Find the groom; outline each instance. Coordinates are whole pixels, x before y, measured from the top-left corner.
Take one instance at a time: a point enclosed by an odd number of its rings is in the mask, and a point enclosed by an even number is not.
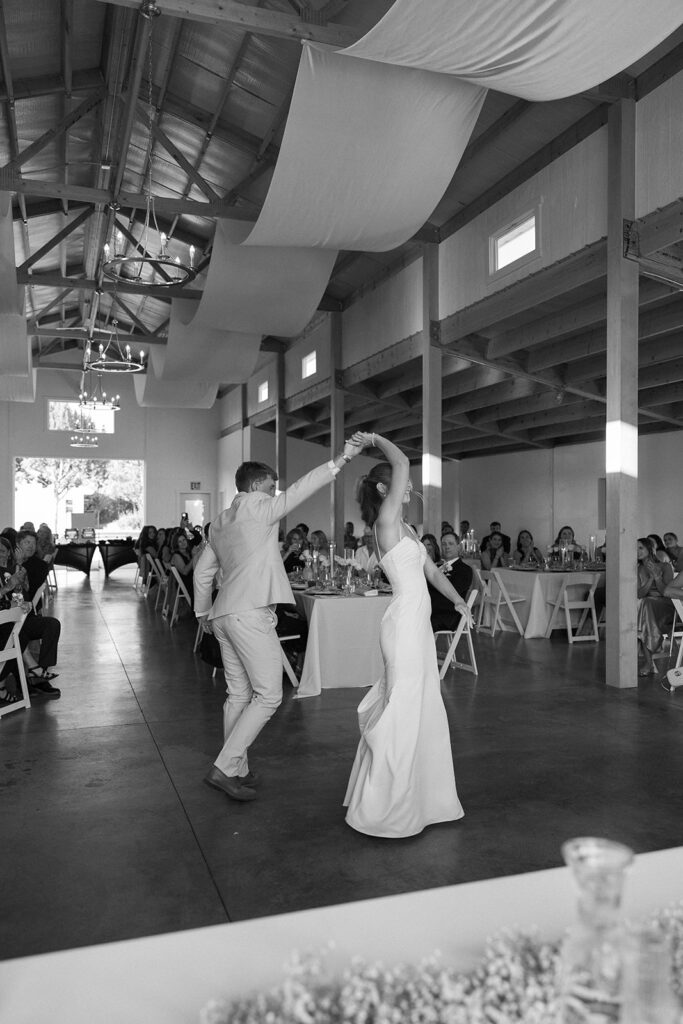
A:
[[[204,780],[237,801],[255,800],[257,777],[248,769],[248,749],[282,701],[282,662],[274,609],[276,603],[294,603],[278,544],[278,521],[332,479],[362,449],[347,442],[341,455],[309,472],[276,497],[276,472],[266,464],[248,461],[239,466],[235,478],[237,493],[229,509],[223,511],[211,525],[208,542],[194,569],[195,614],[205,630],[214,633],[220,645],[228,695],[224,706],[224,746]],[[214,577],[220,569],[220,589],[213,605],[211,599]]]

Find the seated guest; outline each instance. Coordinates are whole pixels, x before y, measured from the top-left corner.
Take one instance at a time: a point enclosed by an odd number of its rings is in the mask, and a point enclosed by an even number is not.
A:
[[[673,616],[673,608],[670,597],[666,596],[667,587],[674,581],[671,566],[660,562],[656,559],[653,544],[647,537],[638,538],[637,547],[637,596],[639,600],[637,622],[639,649],[645,660],[645,664],[639,675],[644,676],[656,671],[652,655],[662,647],[663,634],[671,624]]]
[[[299,523],[295,528],[301,533],[305,544],[308,542],[309,528],[307,524],[303,523]]]
[[[424,546],[431,561],[437,565],[441,565],[441,553],[436,539],[434,535],[430,533],[427,533],[422,536],[421,541]]]
[[[662,538],[659,535],[653,534],[648,535],[648,539],[653,543],[655,556],[659,562],[671,564],[671,559],[665,548]]]
[[[473,574],[472,568],[463,561],[460,556],[461,550],[459,537],[452,531],[442,535],[441,544],[443,559],[440,569],[463,599],[466,599],[472,584]],[[461,617],[452,603],[433,587],[427,584],[432,606],[431,622],[432,630],[455,630]]]
[[[329,555],[329,542],[326,534],[320,530],[315,530],[310,533],[309,538],[311,552],[317,552],[320,554]]]
[[[285,543],[282,554],[285,570],[288,574],[304,566],[301,557],[305,544],[304,534],[298,527],[289,531],[286,536]]]
[[[378,562],[374,536],[372,528],[366,525],[364,528],[362,537],[355,553],[355,560],[360,569],[371,575],[378,566]]]
[[[193,588],[193,572],[196,559],[193,557],[188,539],[183,529],[179,528],[173,532],[171,540],[171,553],[170,566],[175,567],[182,578],[190,594],[192,594]]]
[[[146,556],[149,552],[154,558],[158,553],[156,542],[157,531],[155,526],[151,525],[144,525],[135,547],[136,552],[138,556],[138,563],[142,580],[145,584],[149,571],[149,564]]]
[[[666,532],[663,538],[664,546],[673,564],[675,572],[678,573],[683,571],[683,547],[679,547],[677,535],[672,532]]]
[[[484,537],[481,542],[480,547],[482,552],[487,548],[492,533],[499,533],[503,540],[503,548],[506,555],[509,555],[511,550],[511,540],[509,536],[502,533],[500,521],[492,521],[490,524],[490,534]]]
[[[683,600],[683,571],[676,575],[672,582],[667,585],[665,589],[664,596],[673,599]]]
[[[25,589],[26,600],[32,602],[36,593],[46,580],[51,566],[37,555],[37,534],[22,530],[17,533],[14,554],[16,563],[26,569],[27,579],[27,585]]]
[[[504,544],[504,535],[497,531],[493,531],[486,539],[486,547],[482,545],[481,554],[481,565],[484,570],[488,570],[508,567],[510,563]]]
[[[349,521],[344,524],[344,532],[343,545],[345,550],[349,549],[355,551],[357,544],[357,540],[355,536],[355,531],[354,522]]]
[[[521,530],[518,535],[515,552],[513,554],[513,560],[515,565],[533,566],[544,566],[544,557],[537,547],[534,546],[533,537],[530,531],[526,530]]]
[[[17,544],[13,550],[7,546],[6,539],[0,546],[10,554],[2,556],[6,565],[7,575],[11,573],[15,581],[12,589],[17,590],[16,582],[17,577],[21,583],[25,602],[24,607],[28,612],[19,634],[20,644],[28,670],[27,682],[31,696],[58,699],[61,695],[61,691],[50,684],[57,674],[50,670],[57,662],[58,643],[62,625],[55,617],[35,614],[29,602],[30,585],[27,567],[21,562],[28,561],[35,555],[35,537],[25,531],[20,531],[17,535]],[[41,644],[37,663],[27,648],[28,644],[37,639]],[[10,673],[10,663],[6,663],[0,675],[0,687]],[[48,568],[40,559],[34,559],[38,564]]]
[[[36,555],[51,565],[54,560],[56,549],[53,534],[49,526],[45,523],[41,523],[36,533]]]
[[[566,524],[559,531],[557,536],[550,549],[554,553],[561,553],[563,548],[569,552],[570,559],[580,559],[583,548],[575,539],[574,529]]]
[[[470,531],[470,522],[464,518],[460,523],[460,537],[464,539]]]

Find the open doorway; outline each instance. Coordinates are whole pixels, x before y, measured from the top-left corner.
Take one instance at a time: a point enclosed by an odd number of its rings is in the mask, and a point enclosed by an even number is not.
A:
[[[64,531],[85,524],[93,526],[101,537],[134,536],[142,528],[144,465],[142,460],[119,460],[64,458],[36,458],[19,456],[14,461],[15,523],[20,525],[28,521],[38,524],[44,521],[57,535],[63,535]]]

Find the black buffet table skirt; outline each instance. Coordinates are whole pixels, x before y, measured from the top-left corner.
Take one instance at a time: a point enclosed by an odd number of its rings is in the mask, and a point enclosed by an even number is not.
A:
[[[86,542],[82,543],[74,542],[58,545],[54,562],[55,565],[61,565],[71,567],[79,570],[88,575],[90,574],[91,565],[96,546],[93,542]]]
[[[98,546],[104,567],[106,578],[115,570],[127,564],[136,563],[138,559],[134,549],[134,542],[131,540],[113,540],[109,541],[100,541]]]
[[[106,577],[122,566],[137,562],[137,557],[134,550],[134,542],[130,540],[112,540],[110,541],[101,541],[97,544],[91,541],[85,542],[71,542],[58,545],[54,564],[71,567],[79,570],[89,576],[95,549],[99,550],[105,572]]]

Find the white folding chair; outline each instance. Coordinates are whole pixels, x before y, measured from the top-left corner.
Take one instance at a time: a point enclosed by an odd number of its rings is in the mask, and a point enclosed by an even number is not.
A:
[[[509,611],[513,622],[520,636],[524,636],[524,630],[515,609],[514,605],[525,602],[527,598],[510,595],[497,570],[481,570],[479,574],[484,589],[481,597],[477,627],[477,631],[489,631],[492,638],[499,626],[502,630],[501,606],[505,605]],[[491,608],[491,619],[490,626],[483,626],[484,615],[487,608]]]
[[[174,580],[176,585],[176,592],[172,612],[169,623],[170,628],[173,628],[179,613],[179,605],[181,600],[185,600],[192,611],[192,601],[184,582],[180,574],[175,566],[170,566],[170,573]]]
[[[49,595],[52,596],[52,592],[58,590],[58,586],[56,574],[54,564],[54,560],[50,565],[50,569],[46,581]]]
[[[156,563],[158,562],[148,551],[145,556],[149,568],[146,580],[141,587],[141,591],[146,599],[152,590],[152,583],[156,579],[158,588],[161,584],[161,575]]]
[[[581,573],[575,573],[563,578],[561,587],[555,602],[549,601],[553,606],[545,635],[548,639],[554,629],[563,628],[563,623],[556,621],[564,610],[565,626],[567,633],[567,638],[570,644],[585,641],[599,641],[598,624],[594,598],[599,580],[593,574]],[[571,612],[583,610],[575,633],[572,626]],[[587,634],[580,633],[589,615],[591,619],[592,631]]]
[[[478,672],[472,637],[471,629],[466,617],[462,615],[455,631],[439,630],[435,632],[435,643],[438,636],[445,635],[448,639],[448,650],[441,667],[439,675],[442,680],[451,664],[455,668],[460,668],[477,676]],[[463,635],[466,636],[470,660],[469,664],[464,662],[459,662],[456,657],[457,647]],[[467,605],[471,612],[479,592],[473,588],[468,596]]]
[[[281,649],[282,665],[293,687],[297,688],[299,684],[299,680],[298,680],[283,646],[285,641],[299,639],[302,634],[290,634],[292,635],[280,636],[279,638]]]
[[[47,584],[45,581],[36,591],[32,600],[32,606],[35,613],[38,614],[37,609],[38,606],[41,601],[42,600],[46,599],[46,594]]]
[[[0,708],[0,717],[13,711],[31,707],[19,637],[19,633],[27,614],[21,608],[15,607],[5,611],[0,611],[0,627],[12,624],[11,630],[3,649],[0,653],[0,665],[4,666],[8,661],[16,661],[16,674],[19,680],[22,694],[22,699],[12,704]]]
[[[678,652],[674,668],[680,668],[683,661],[683,600],[675,598],[672,601],[674,608],[674,618],[670,635],[671,643],[670,654],[673,652],[674,644],[677,639],[679,645]],[[675,625],[678,619],[679,628]]]
[[[169,578],[164,566],[159,558],[148,555],[151,558],[154,565],[154,571],[158,581],[156,589],[155,612],[158,608],[159,602],[162,592],[164,595],[164,599],[162,603],[162,617],[166,618],[167,610],[167,605]]]

